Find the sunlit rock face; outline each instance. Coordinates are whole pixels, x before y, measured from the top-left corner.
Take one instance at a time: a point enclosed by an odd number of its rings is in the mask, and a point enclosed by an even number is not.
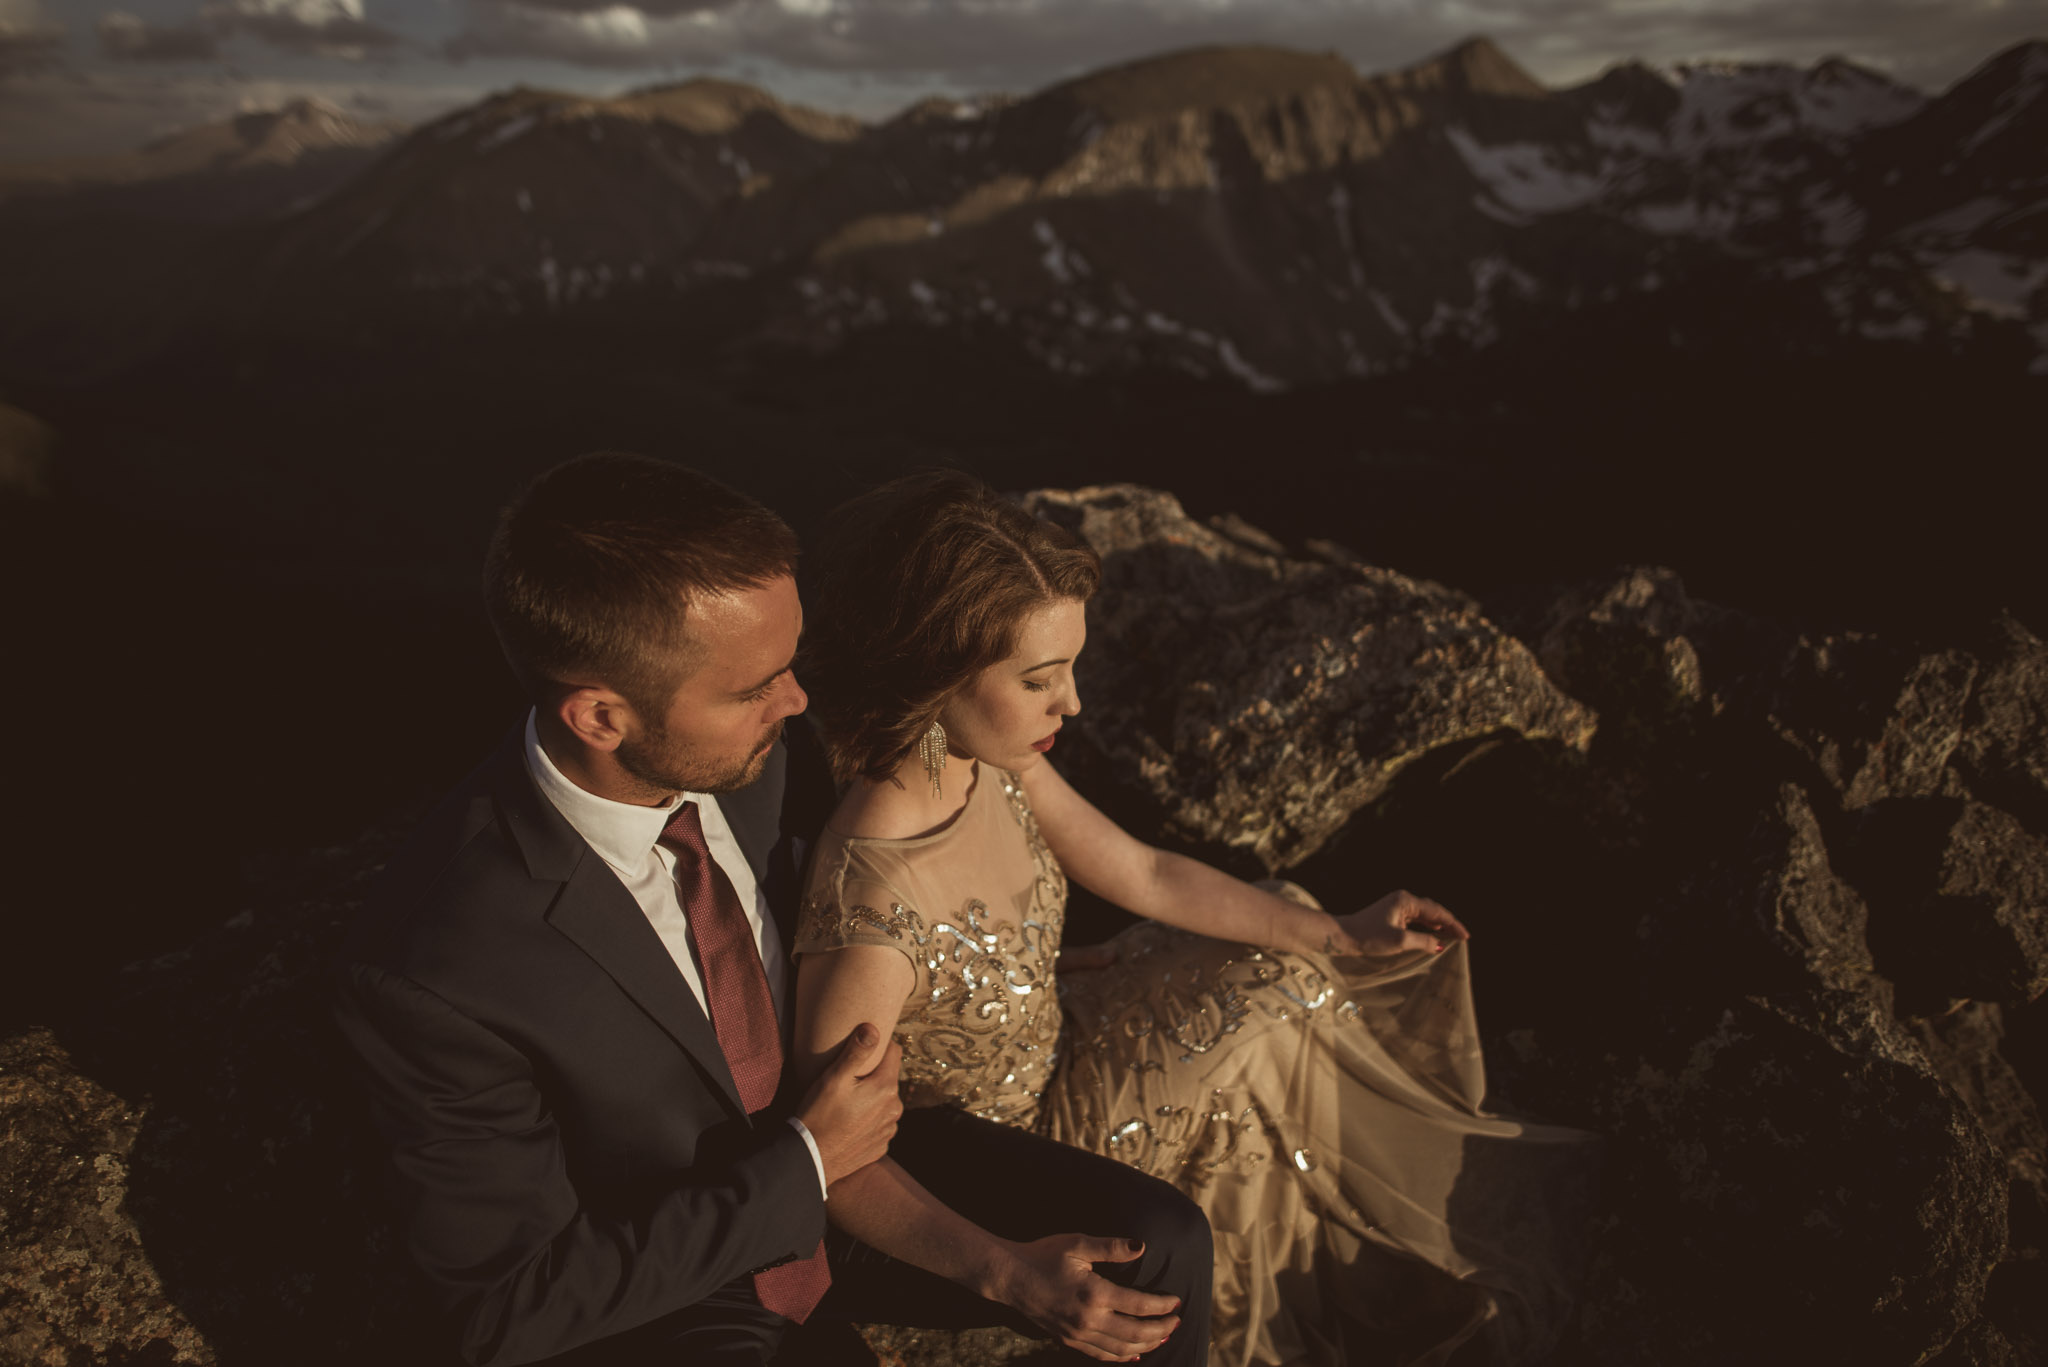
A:
[[[1502,732],[1583,749],[1594,731],[1594,714],[1552,686],[1528,649],[1487,621],[1469,598],[1438,585],[1339,558],[1315,561],[1286,558],[1268,538],[1226,522],[1222,531],[1192,520],[1168,494],[1127,486],[1034,494],[1025,502],[1035,513],[1079,532],[1104,558],[1103,589],[1090,607],[1091,647],[1076,672],[1088,708],[1071,733],[1082,773],[1144,794],[1176,835],[1194,844],[1248,851],[1268,872],[1297,864],[1388,788],[1408,765],[1432,751]]]

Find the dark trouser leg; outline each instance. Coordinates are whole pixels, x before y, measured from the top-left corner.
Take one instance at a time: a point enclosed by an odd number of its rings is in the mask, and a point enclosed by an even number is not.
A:
[[[1097,1265],[1099,1274],[1121,1284],[1181,1300],[1181,1323],[1170,1340],[1143,1360],[1158,1367],[1202,1367],[1207,1358],[1213,1255],[1209,1223],[1194,1202],[1166,1183],[1104,1158],[948,1108],[907,1111],[889,1154],[940,1200],[966,1218],[1007,1239],[1027,1241],[1059,1233],[1142,1240],[1146,1252],[1135,1262]],[[953,1328],[999,1323],[1036,1333],[1043,1332],[945,1280],[902,1263],[837,1233],[827,1236],[835,1284],[819,1312],[861,1321]]]
[[[739,1278],[705,1300],[627,1332],[545,1361],[535,1367],[680,1367],[765,1367],[774,1357],[790,1322],[760,1306],[748,1278]]]

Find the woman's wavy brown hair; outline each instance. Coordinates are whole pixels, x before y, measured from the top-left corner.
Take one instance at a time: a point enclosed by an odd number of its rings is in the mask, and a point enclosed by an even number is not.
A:
[[[807,632],[799,674],[812,697],[812,710],[840,781],[888,776],[916,744],[953,694],[1014,651],[1020,623],[1035,609],[1059,601],[1087,601],[1100,582],[1100,557],[1075,535],[1036,517],[973,478],[953,471],[901,477],[836,509],[809,565]]]

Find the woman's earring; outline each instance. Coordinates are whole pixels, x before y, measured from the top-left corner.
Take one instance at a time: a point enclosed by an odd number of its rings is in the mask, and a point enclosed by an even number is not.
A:
[[[946,735],[939,721],[935,720],[919,741],[919,754],[925,772],[931,783],[933,795],[937,797],[943,796],[939,776],[946,765],[948,756]]]

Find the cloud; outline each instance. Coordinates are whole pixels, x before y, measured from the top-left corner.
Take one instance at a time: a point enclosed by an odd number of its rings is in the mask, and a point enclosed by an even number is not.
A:
[[[473,57],[538,57],[591,67],[628,69],[677,63],[719,65],[739,54],[739,48],[723,24],[707,23],[693,16],[663,17],[632,6],[613,4],[587,9],[546,8],[514,3],[495,3],[477,7],[470,24],[444,46],[444,54],[457,61]]]
[[[61,26],[42,23],[35,0],[0,0],[0,78],[46,68],[57,61],[64,43],[65,31]]]
[[[547,58],[596,67],[713,66],[741,59],[764,59],[801,71],[947,83],[966,88],[1030,89],[1066,75],[1179,47],[1216,43],[1260,43],[1338,51],[1368,71],[1402,65],[1476,34],[1488,35],[1553,84],[1583,79],[1618,60],[1770,59],[1806,62],[1837,54],[1869,62],[1921,85],[1943,85],[2006,44],[2048,32],[2048,0],[723,0],[462,0],[465,26],[445,48],[447,55]]]
[[[152,25],[129,13],[115,10],[102,17],[95,25],[102,52],[111,59],[122,61],[179,61],[212,60],[218,56],[218,41],[214,32],[203,25],[165,27]]]
[[[246,33],[278,48],[297,53],[354,59],[397,48],[401,41],[396,33],[366,20],[361,0],[210,0],[200,11],[201,22],[220,33]]]
[[[224,43],[237,34],[247,35],[277,49],[296,54],[354,59],[395,50],[402,42],[396,33],[366,20],[360,0],[209,0],[190,23],[158,26],[124,11],[109,12],[94,25],[103,55],[118,61],[164,62],[217,60]]]

